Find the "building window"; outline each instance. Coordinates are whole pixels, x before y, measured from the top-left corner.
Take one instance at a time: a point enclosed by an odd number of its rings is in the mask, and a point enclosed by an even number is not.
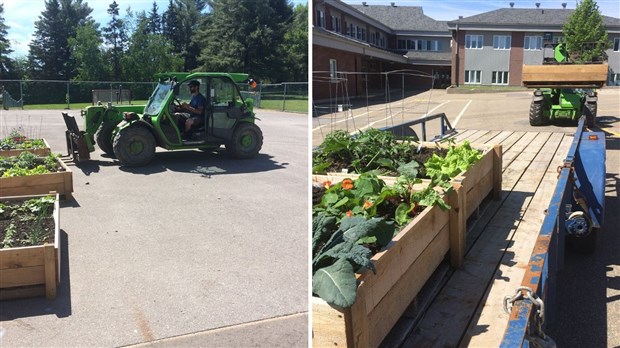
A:
[[[353,38],[355,38],[356,35],[355,30],[355,26],[352,24],[350,24],[349,27],[349,36]]]
[[[336,16],[332,16],[332,30],[337,33],[341,33],[341,25],[340,18]]]
[[[481,82],[481,71],[479,70],[466,70],[465,73],[465,83],[468,84],[480,84]]]
[[[465,40],[465,48],[470,49],[482,49],[483,47],[483,36],[481,35],[466,35]]]
[[[493,45],[494,49],[505,50],[509,50],[511,47],[511,36],[500,36],[494,35],[493,40]]]
[[[552,44],[557,44],[563,42],[563,36],[554,36],[552,42],[554,43]]]
[[[397,40],[397,47],[399,50],[403,50],[407,49],[408,40],[404,40],[401,39]]]
[[[618,52],[620,51],[620,38],[615,38],[614,40],[613,51]]]
[[[371,32],[370,35],[370,44],[375,45],[377,44],[377,33],[373,32]]]
[[[505,85],[509,84],[508,83],[508,72],[506,71],[493,71],[492,74],[492,84]]]
[[[366,41],[366,29],[362,28],[361,31],[361,39],[362,41]]]
[[[329,62],[329,68],[330,78],[331,82],[336,82],[337,80],[337,61],[334,59],[330,59]]]
[[[317,26],[323,28],[325,28],[325,15],[323,11],[322,10],[318,10],[316,11],[317,17]]]
[[[542,48],[542,37],[540,36],[525,36],[524,41],[524,49],[527,50],[541,50]]]
[[[383,35],[380,35],[379,44],[380,47],[384,48],[386,47],[386,43],[385,38]]]

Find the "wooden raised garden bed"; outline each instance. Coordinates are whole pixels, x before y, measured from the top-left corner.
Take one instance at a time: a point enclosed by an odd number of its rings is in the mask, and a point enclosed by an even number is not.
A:
[[[44,296],[48,299],[55,299],[60,277],[60,261],[59,210],[58,195],[55,195],[55,199],[53,215],[55,227],[53,244],[49,243],[38,246],[19,247],[4,249],[0,249],[0,300],[40,296]],[[31,196],[27,197],[9,197],[0,199],[4,201],[24,201],[31,198],[38,198],[42,196]]]
[[[58,193],[62,199],[70,200],[72,197],[73,187],[72,172],[61,159],[56,159],[63,171],[25,176],[3,177],[0,178],[0,197],[37,195],[42,194],[48,194],[52,192]]]
[[[36,155],[39,156],[46,156],[50,154],[51,150],[49,145],[45,139],[42,139],[43,143],[45,144],[44,147],[37,148],[15,149],[10,149],[4,150],[0,148],[0,157],[3,157],[16,156],[23,152],[31,152]]]
[[[351,307],[344,309],[332,307],[320,298],[312,297],[313,347],[343,346],[354,347],[377,347],[388,333],[448,253],[453,266],[458,267],[462,262],[465,244],[465,219],[462,207],[464,203],[463,189],[455,183],[454,190],[446,199],[452,208],[444,211],[438,206],[427,207],[399,232],[386,248],[373,256],[371,260],[376,268],[376,274],[369,270],[358,276],[357,300]],[[315,175],[312,180],[317,183],[336,179],[333,177]]]
[[[376,268],[376,275],[369,270],[358,276],[358,284],[356,300],[352,306],[344,309],[331,306],[317,296],[312,298],[312,339],[314,347],[342,346],[353,347],[378,347],[448,253],[452,267],[459,268],[464,261],[466,225],[467,218],[476,212],[483,199],[492,192],[495,199],[499,199],[501,195],[501,166],[502,150],[500,145],[493,146],[475,147],[483,151],[483,157],[465,172],[455,177],[450,181],[455,190],[445,199],[452,208],[446,212],[437,206],[428,207],[411,221],[392,241],[385,249],[373,256],[372,260]],[[334,173],[327,175],[313,175],[313,182],[320,183],[325,181],[338,182],[348,177],[353,179],[357,175]],[[395,182],[396,177],[381,177],[387,184]],[[429,185],[426,179],[422,185]]]

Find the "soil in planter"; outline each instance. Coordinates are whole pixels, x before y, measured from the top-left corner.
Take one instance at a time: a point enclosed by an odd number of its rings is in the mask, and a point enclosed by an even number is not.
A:
[[[0,249],[7,248],[41,245],[54,242],[55,228],[55,222],[53,218],[53,211],[54,207],[53,200],[49,198],[47,202],[33,203],[33,200],[23,201],[0,201]]]

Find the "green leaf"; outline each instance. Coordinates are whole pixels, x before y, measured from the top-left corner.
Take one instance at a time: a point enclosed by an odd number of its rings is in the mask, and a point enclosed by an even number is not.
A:
[[[408,204],[404,203],[400,203],[396,210],[395,217],[395,219],[397,224],[402,226],[406,225],[409,221],[410,219],[409,214],[412,210],[412,207]]]
[[[337,306],[344,308],[350,307],[355,303],[357,284],[352,264],[344,259],[339,259],[334,264],[320,269],[315,272],[312,279],[312,285],[313,293],[319,296],[328,303]]]
[[[328,215],[324,213],[320,213],[312,218],[312,224],[312,248],[313,254],[316,253],[318,244],[323,241],[327,241],[333,232],[337,230],[336,223],[336,218]]]

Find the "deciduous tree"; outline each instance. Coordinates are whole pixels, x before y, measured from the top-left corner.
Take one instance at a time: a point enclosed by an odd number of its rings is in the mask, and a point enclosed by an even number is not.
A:
[[[563,28],[564,41],[570,54],[580,61],[590,61],[594,58],[606,58],[605,50],[611,47],[611,43],[600,12],[596,1],[592,0],[582,0],[577,6],[575,10],[570,16]]]

